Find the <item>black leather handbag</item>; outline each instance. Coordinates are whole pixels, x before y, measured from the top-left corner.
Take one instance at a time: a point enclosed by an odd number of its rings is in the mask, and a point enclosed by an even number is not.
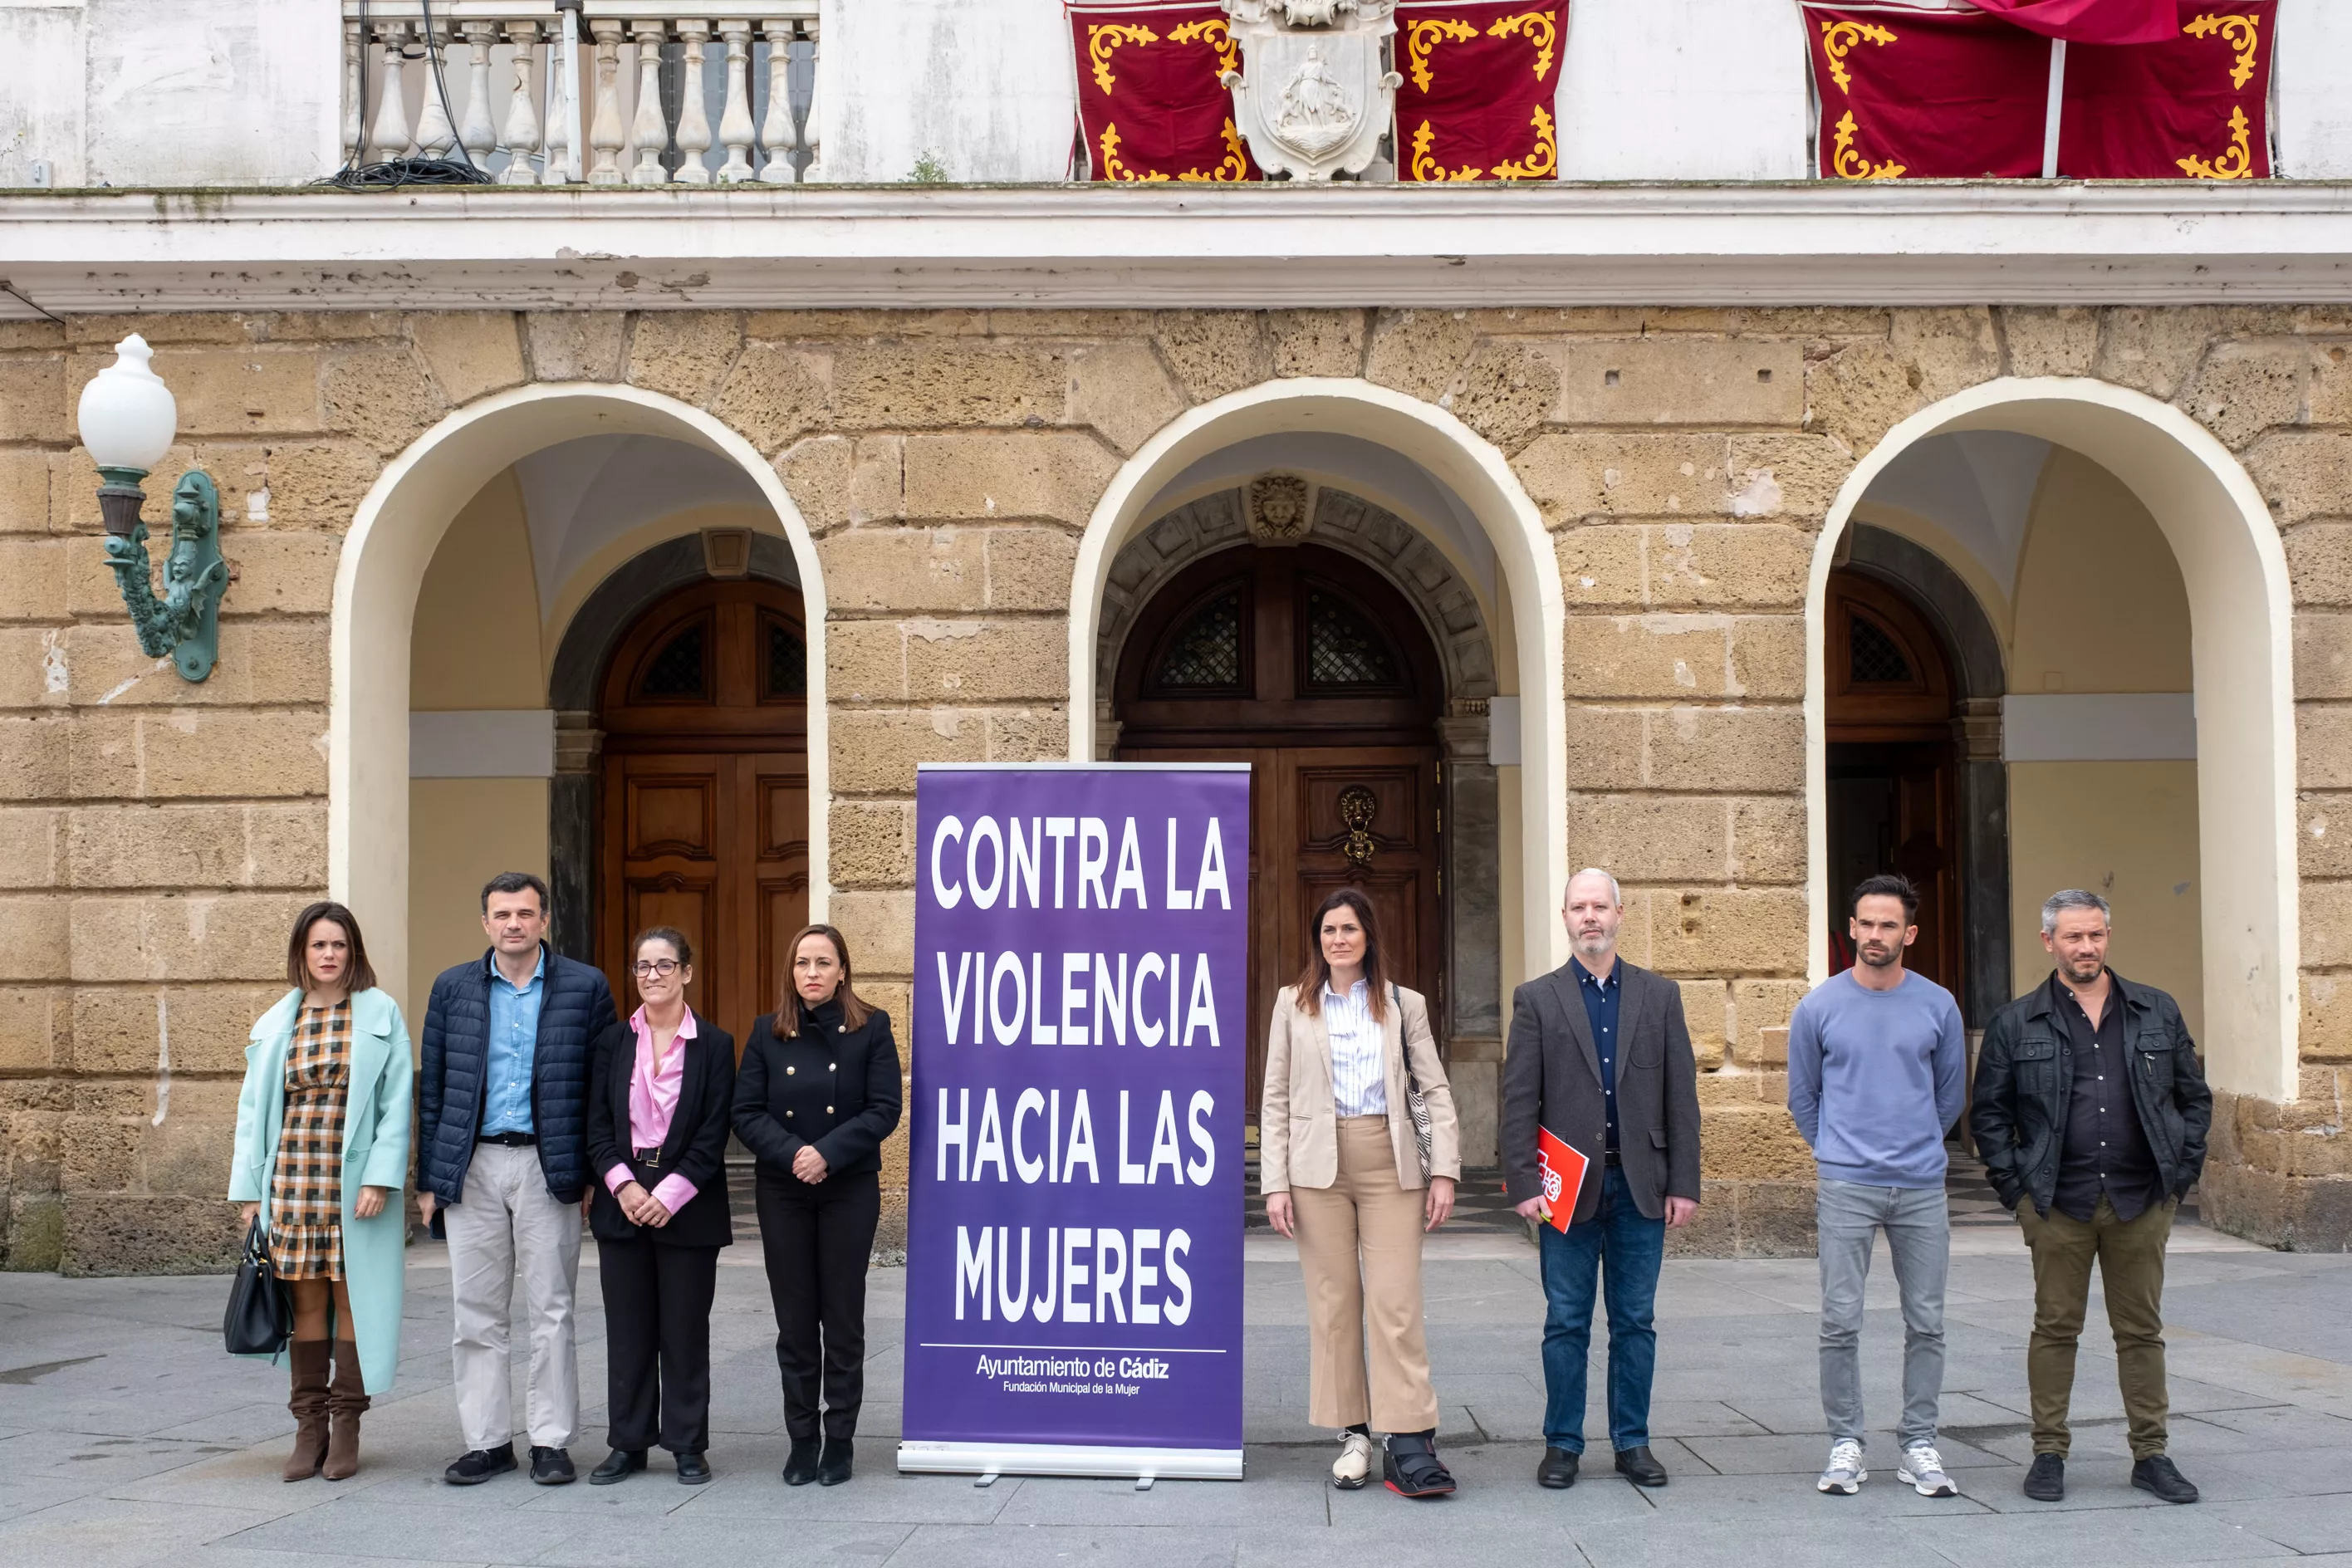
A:
[[[258,1216],[248,1229],[222,1327],[226,1349],[231,1354],[277,1356],[291,1337],[291,1310],[283,1286],[276,1276],[267,1249]]]

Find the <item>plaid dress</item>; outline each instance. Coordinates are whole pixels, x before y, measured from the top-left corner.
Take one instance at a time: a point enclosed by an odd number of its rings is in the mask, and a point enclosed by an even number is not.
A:
[[[286,1064],[282,1126],[272,1186],[269,1242],[272,1264],[280,1279],[344,1279],[345,1272],[341,1226],[341,1182],[344,1126],[350,1081],[352,1013],[348,1000],[326,1009],[306,1008],[300,1014]]]

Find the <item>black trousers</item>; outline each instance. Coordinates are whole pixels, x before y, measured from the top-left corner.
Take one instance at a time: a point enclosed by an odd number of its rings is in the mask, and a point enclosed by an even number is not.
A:
[[[820,1184],[758,1183],[756,1202],[773,1307],[779,1325],[777,1350],[788,1436],[799,1442],[820,1436],[820,1391],[823,1398],[822,1435],[834,1438],[854,1437],[863,1394],[866,1278],[879,1215],[878,1173],[837,1175]]]
[[[600,1277],[608,1337],[608,1440],[611,1447],[636,1452],[656,1446],[674,1453],[702,1453],[709,1447],[710,1372],[709,1330],[719,1248],[671,1246],[641,1240],[599,1242]]]

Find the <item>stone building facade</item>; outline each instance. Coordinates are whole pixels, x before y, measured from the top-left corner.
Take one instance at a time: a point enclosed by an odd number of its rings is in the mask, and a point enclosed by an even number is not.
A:
[[[1487,781],[1449,821],[1491,839],[1448,886],[1488,923],[1454,922],[1452,1051],[1467,1107],[1491,1109],[1509,985],[1565,956],[1546,917],[1562,868],[1603,864],[1626,885],[1625,954],[1677,980],[1704,1068],[1706,1204],[1684,1247],[1712,1254],[1809,1251],[1812,1166],[1782,1107],[1785,1019],[1824,961],[1838,908],[1827,862],[1823,597],[1848,530],[1905,531],[1905,509],[1869,501],[1911,445],[1969,431],[2021,433],[2102,462],[2171,541],[2193,637],[2203,923],[2180,973],[2130,968],[2135,908],[2118,909],[2118,967],[2199,996],[2220,1098],[2204,1211],[2218,1225],[2280,1245],[2339,1247],[2352,1238],[2352,309],[2194,305],[2099,308],[222,311],[0,324],[0,1247],[6,1267],[98,1273],[219,1266],[234,1244],[224,1178],[247,1028],[279,991],[292,912],[330,888],[353,900],[415,1029],[429,971],[407,880],[368,881],[419,836],[455,831],[372,774],[351,715],[372,682],[408,689],[382,650],[405,650],[419,581],[473,492],[412,489],[474,431],[500,432],[468,476],[640,416],[756,460],[810,608],[810,903],[846,930],[874,999],[908,1016],[917,763],[1081,758],[1118,744],[1107,635],[1144,570],[1126,549],[1163,518],[1279,468],[1435,541],[1439,506],[1302,447],[1216,466],[1217,448],[1309,437],[1403,448],[1499,543],[1430,551],[1426,573],[1395,535],[1385,569],[1434,626],[1490,650],[1484,692],[1450,650],[1447,765]],[[182,441],[158,476],[200,467],[220,486],[230,587],[217,673],[192,686],[140,655],[97,541],[96,477],[74,442],[78,392],[135,330],[179,398]],[[550,812],[594,755],[593,721],[547,693],[552,643],[529,673],[558,728]],[[2000,887],[1970,917],[2030,976],[2021,908],[2049,889]],[[415,522],[406,577],[356,551]],[[2036,829],[2062,840],[2105,809],[2078,797]],[[2253,850],[2218,837],[2261,789]],[[2215,935],[2242,928],[2273,963],[2246,965]],[[563,821],[515,855],[565,855]],[[2027,837],[2022,796],[1986,818]],[[2003,756],[1979,710],[1970,759]]]

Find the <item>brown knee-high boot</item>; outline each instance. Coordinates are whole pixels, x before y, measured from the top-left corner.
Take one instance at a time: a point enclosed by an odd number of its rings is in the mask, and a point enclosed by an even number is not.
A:
[[[329,1372],[330,1346],[328,1341],[295,1341],[289,1345],[292,1388],[288,1407],[299,1421],[294,1447],[283,1468],[283,1479],[290,1483],[318,1475],[329,1446]]]
[[[360,1418],[372,1403],[364,1389],[357,1346],[352,1341],[338,1341],[334,1347],[333,1376],[326,1405],[332,1418],[323,1468],[324,1478],[334,1482],[352,1476],[359,1468]]]

